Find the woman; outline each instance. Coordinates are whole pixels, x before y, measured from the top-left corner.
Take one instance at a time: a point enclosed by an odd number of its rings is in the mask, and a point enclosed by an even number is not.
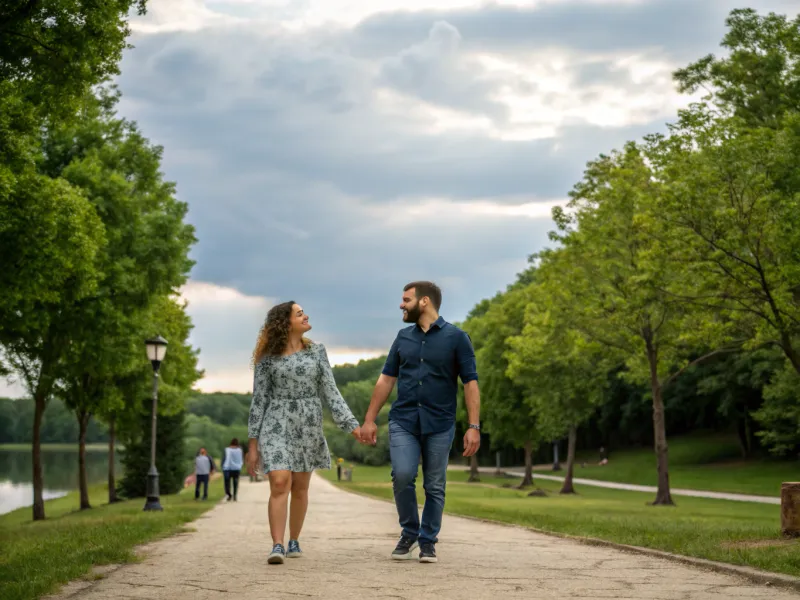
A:
[[[238,497],[238,488],[240,472],[243,464],[243,453],[239,443],[238,438],[233,438],[227,448],[225,448],[222,467],[223,471],[225,492],[227,497],[227,501],[237,501]],[[233,495],[231,495],[231,479],[233,483]]]
[[[272,308],[260,333],[253,356],[254,372],[254,387],[249,418],[249,448],[247,454],[248,472],[254,476],[259,454],[270,483],[268,512],[273,548],[268,558],[268,564],[282,564],[285,558],[299,557],[302,553],[298,541],[308,506],[308,490],[313,469],[330,469],[330,455],[323,431],[322,401],[326,403],[337,426],[360,440],[360,429],[356,420],[337,388],[324,346],[303,337],[312,328],[301,306],[293,302],[286,302]],[[291,491],[291,504],[289,511],[289,548],[284,547],[288,497]]]

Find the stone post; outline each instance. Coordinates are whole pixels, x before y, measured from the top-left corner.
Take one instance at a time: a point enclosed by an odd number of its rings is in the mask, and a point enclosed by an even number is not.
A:
[[[784,536],[793,537],[800,537],[800,482],[787,482],[782,484],[781,491],[781,531]]]

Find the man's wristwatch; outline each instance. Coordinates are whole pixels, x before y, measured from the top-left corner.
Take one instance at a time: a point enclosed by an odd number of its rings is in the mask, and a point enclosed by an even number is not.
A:
[[[468,427],[468,429],[474,429],[480,431],[480,425],[478,424],[469,424]]]

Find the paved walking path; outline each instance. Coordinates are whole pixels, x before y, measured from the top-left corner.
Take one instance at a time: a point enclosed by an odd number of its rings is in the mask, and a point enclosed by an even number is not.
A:
[[[671,495],[748,502],[781,505],[780,497],[773,497],[697,490],[676,488],[670,488]],[[583,485],[613,489],[650,493],[655,494],[658,489],[654,486],[650,486],[621,483],[581,478],[573,478],[575,485]],[[534,479],[540,479],[552,481],[563,482],[565,477],[541,474],[534,470]],[[504,473],[517,477],[524,477],[524,471],[515,469],[502,469]],[[482,468],[478,470],[481,474],[492,475],[496,474],[496,469]],[[449,465],[449,470],[469,470],[469,467],[457,465]]]
[[[541,535],[526,530],[445,515],[439,550],[439,564],[420,564],[416,561],[394,562],[388,558],[399,533],[394,508],[390,503],[344,492],[317,476],[312,479],[309,514],[301,540],[306,555],[280,566],[266,565],[266,557],[270,544],[266,512],[269,484],[242,482],[239,503],[222,503],[196,522],[196,531],[147,545],[143,562],[122,567],[86,589],[59,597],[86,600],[107,600],[113,598],[163,600],[203,600],[228,597],[240,600],[276,600],[300,598],[361,599],[393,598],[398,599],[473,600],[507,598],[544,599],[588,599],[707,600],[739,598],[800,599],[800,594],[658,559]]]

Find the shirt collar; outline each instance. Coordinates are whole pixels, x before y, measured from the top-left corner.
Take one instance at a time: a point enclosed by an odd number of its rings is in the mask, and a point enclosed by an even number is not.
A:
[[[430,329],[434,328],[435,327],[439,329],[440,329],[444,328],[442,327],[447,324],[446,320],[441,316],[439,316],[436,321],[434,321],[431,325]],[[419,324],[415,324],[416,328],[421,331],[422,330]]]

